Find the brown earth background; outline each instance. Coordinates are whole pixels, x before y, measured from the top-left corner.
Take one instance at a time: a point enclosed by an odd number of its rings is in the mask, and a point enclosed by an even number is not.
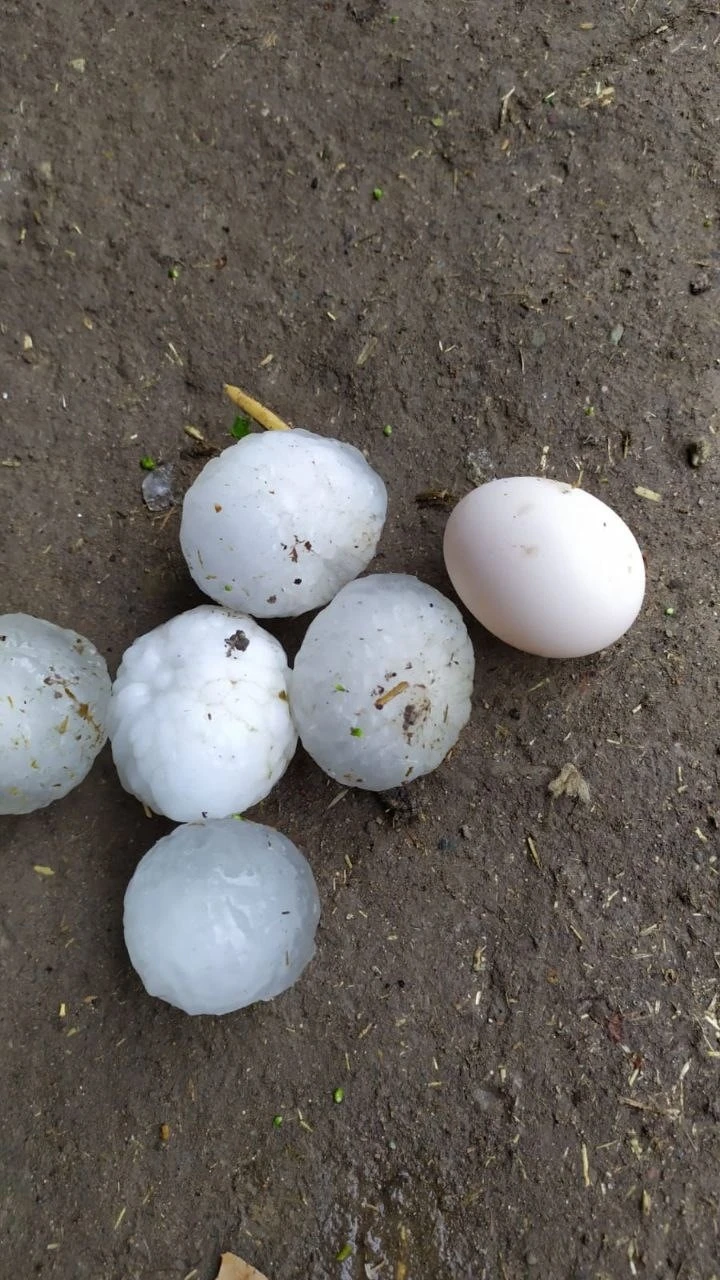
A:
[[[240,1253],[275,1280],[609,1280],[631,1276],[702,1280],[720,1276],[718,1221],[720,1031],[718,873],[718,428],[720,424],[720,9],[703,3],[372,0],[156,3],[4,0],[0,20],[0,538],[3,610],[32,612],[89,635],[114,669],[131,639],[198,601],[177,547],[178,515],[154,520],[141,501],[142,455],[174,462],[179,496],[201,467],[185,426],[224,446],[234,415],[221,383],[235,380],[294,423],[357,443],[389,484],[390,514],[376,569],[408,571],[449,592],[440,547],[449,502],[490,476],[541,473],[580,483],[613,505],[638,535],[649,567],[646,606],[633,630],[606,654],[559,664],[511,652],[471,623],[478,661],[474,716],[451,758],[396,808],[365,792],[339,793],[302,753],[255,816],[281,827],[310,857],[324,902],[317,960],[283,998],[222,1019],[191,1019],[145,996],[122,947],[121,897],[138,858],[168,828],[120,790],[107,749],[84,785],[59,804],[29,817],[0,819],[2,1015],[2,1274],[60,1280],[211,1280],[222,1248]],[[591,804],[549,796],[548,783],[571,761],[589,782]],[[305,624],[273,627],[294,654]]]

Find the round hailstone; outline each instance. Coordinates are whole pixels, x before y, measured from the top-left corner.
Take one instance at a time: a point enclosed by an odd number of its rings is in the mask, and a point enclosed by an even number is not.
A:
[[[185,494],[179,540],[192,577],[202,591],[220,603],[260,617],[295,616],[327,604],[342,586],[366,569],[375,552],[386,516],[387,496],[384,483],[356,447],[299,429],[251,434],[209,461]]]
[[[111,688],[106,662],[91,642],[74,632],[25,614],[0,615],[0,814],[24,814],[41,808],[66,795],[85,778],[107,738],[106,720]]]
[[[156,812],[180,822],[223,817],[241,812],[262,800],[284,773],[294,753],[298,739],[289,711],[287,685],[288,667],[283,647],[251,618],[209,605],[191,609],[136,640],[124,654],[113,689],[108,724],[114,759],[123,787]]]
[[[128,954],[148,993],[192,1014],[224,1014],[274,997],[295,983],[315,953],[314,937],[320,913],[318,891],[308,862],[288,838],[271,828],[255,823],[229,819],[182,825],[160,841],[142,858],[125,894],[124,929]]]
[[[304,748],[329,775],[344,784],[383,792],[436,769],[456,741],[470,714],[474,664],[472,644],[458,609],[439,592],[406,574],[372,575],[347,585],[309,626],[290,677],[291,708]]]

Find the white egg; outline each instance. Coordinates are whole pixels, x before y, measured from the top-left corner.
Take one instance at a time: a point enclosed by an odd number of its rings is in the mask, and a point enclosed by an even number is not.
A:
[[[407,574],[377,574],[349,583],[311,623],[298,653],[290,679],[291,710],[305,749],[322,769],[342,784],[383,792],[435,770],[455,744],[470,715],[474,665],[473,648],[459,609],[438,591]]]
[[[301,430],[252,433],[207,463],[184,497],[180,535],[181,547],[192,576],[199,588],[219,603],[260,618],[295,616],[327,604],[341,587],[362,572],[373,558],[386,516],[387,496],[383,481],[354,446]]]
[[[310,866],[295,845],[281,833],[264,825],[230,819],[182,825],[156,843],[140,862],[127,889],[124,904],[124,933],[129,956],[148,993],[192,1014],[224,1014],[261,1000],[270,1000],[294,984],[315,952],[314,937],[320,913],[318,892]]]
[[[588,655],[610,646],[628,630],[640,611],[646,586],[643,557],[635,537],[621,518],[602,501],[580,488],[544,477],[516,477],[494,480],[474,490],[461,500],[450,516],[444,537],[444,553],[448,574],[461,600],[486,629],[511,646],[540,656],[564,659]]]
[[[85,778],[107,738],[106,720],[110,698],[110,679],[104,659],[88,639],[47,621],[23,614],[0,615],[0,814],[23,814],[39,809],[66,795]]]

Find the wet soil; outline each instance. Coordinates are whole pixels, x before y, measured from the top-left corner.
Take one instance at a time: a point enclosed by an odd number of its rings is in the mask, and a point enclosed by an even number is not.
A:
[[[201,467],[185,425],[224,445],[235,414],[220,389],[234,380],[291,421],[359,444],[388,482],[391,509],[376,568],[413,572],[446,592],[441,535],[451,501],[490,476],[540,473],[580,483],[612,504],[636,532],[648,561],[647,603],[634,629],[608,653],[578,662],[547,662],[508,650],[470,622],[478,659],[474,716],[450,760],[401,798],[340,791],[301,754],[258,813],[307,850],[323,897],[318,956],[300,983],[282,998],[223,1019],[191,1019],[145,996],[122,947],[121,896],[139,856],[168,828],[120,790],[107,749],[84,784],[60,804],[29,817],[0,820],[2,1012],[2,1250],[5,1275],[82,1280],[211,1280],[223,1248],[248,1258],[273,1280],[605,1280],[631,1276],[709,1280],[720,1273],[718,1222],[720,1011],[718,1004],[718,429],[720,425],[719,12],[710,3],[396,0],[155,3],[5,0],[0,18],[0,478],[2,609],[32,612],[90,635],[114,669],[131,639],[198,600],[178,551],[178,516],[152,517],[141,500],[142,456],[173,463],[179,495]],[[582,772],[590,799],[547,791],[568,763]],[[303,622],[272,627],[294,653]]]

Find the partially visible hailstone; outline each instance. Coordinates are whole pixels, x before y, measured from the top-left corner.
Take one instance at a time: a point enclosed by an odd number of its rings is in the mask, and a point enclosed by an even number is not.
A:
[[[386,516],[387,496],[384,483],[356,447],[299,429],[250,434],[207,463],[184,498],[180,535],[181,546],[192,577],[201,590],[221,604],[261,617],[296,616],[327,604],[341,587],[365,570],[375,552]]]
[[[136,640],[124,654],[113,689],[108,723],[113,756],[123,787],[156,812],[179,822],[223,817],[246,810],[264,798],[285,771],[296,749],[297,735],[289,712],[286,657],[282,645],[249,617],[208,605],[191,609]]]
[[[130,959],[148,992],[190,1014],[222,1014],[273,998],[295,983],[315,953],[314,937],[320,913],[318,891],[308,862],[291,841],[268,826],[231,819],[182,825],[161,840],[142,858],[126,891],[124,909],[125,940]]]
[[[90,640],[50,622],[24,614],[0,615],[0,814],[23,814],[44,807],[67,794],[85,778],[107,738],[106,723],[111,684],[105,661]]]
[[[470,715],[474,667],[473,647],[458,608],[437,591],[407,574],[372,575],[347,585],[310,625],[290,676],[291,709],[304,747],[320,767],[342,784],[381,791],[406,783],[437,768],[454,744]]]

